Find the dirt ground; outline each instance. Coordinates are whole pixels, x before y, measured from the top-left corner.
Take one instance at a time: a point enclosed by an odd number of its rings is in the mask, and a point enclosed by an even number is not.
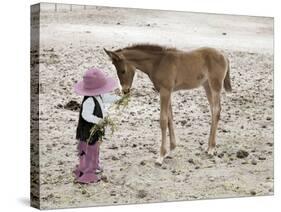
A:
[[[273,19],[264,17],[233,16],[162,11],[94,7],[86,10],[60,11],[42,10],[40,18],[40,53],[32,52],[32,56],[39,56],[39,64],[32,64],[40,66],[39,107],[40,143],[40,194],[41,208],[58,208],[101,205],[140,203],[263,195],[273,195],[273,84]],[[84,71],[91,67],[97,67],[117,78],[115,70],[102,48],[114,49],[141,42],[162,44],[184,50],[205,46],[218,48],[228,56],[231,62],[232,93],[222,93],[222,110],[217,137],[217,155],[212,157],[205,155],[210,127],[210,111],[203,88],[173,93],[172,101],[174,113],[174,120],[178,146],[171,156],[165,159],[162,166],[155,165],[160,143],[159,112],[159,95],[153,91],[152,84],[146,75],[139,72],[134,82],[129,106],[121,110],[111,109],[108,114],[118,123],[118,129],[112,136],[108,133],[101,147],[101,159],[104,170],[104,180],[97,184],[81,185],[75,183],[72,171],[77,161],[75,131],[78,118],[78,108],[75,103],[80,103],[82,99],[73,92],[73,84],[82,78]]]

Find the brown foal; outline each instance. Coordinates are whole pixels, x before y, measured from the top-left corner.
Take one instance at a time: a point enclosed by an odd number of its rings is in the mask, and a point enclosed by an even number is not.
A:
[[[162,135],[162,141],[160,149],[160,156],[155,163],[162,164],[163,160],[168,154],[167,147],[166,133],[168,127],[170,138],[170,151],[175,149],[176,145],[175,135],[173,125],[173,116],[171,102],[171,92],[183,89],[193,89],[202,86],[204,87],[211,110],[212,118],[210,133],[207,152],[210,154],[214,154],[216,143],[216,133],[221,110],[220,101],[220,94],[224,85],[225,90],[230,92],[231,88],[229,62],[225,56],[217,50],[212,48],[201,48],[191,51],[183,51],[172,48],[167,48],[162,46],[146,44],[138,44],[114,51],[109,51],[104,49],[107,54],[111,59],[113,64],[117,70],[117,74],[121,84],[123,93],[129,93],[133,80],[136,69],[146,73],[154,85],[155,89],[160,93],[160,124]]]

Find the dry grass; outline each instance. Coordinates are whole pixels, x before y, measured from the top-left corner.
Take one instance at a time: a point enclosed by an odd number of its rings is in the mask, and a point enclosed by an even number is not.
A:
[[[89,142],[91,137],[95,134],[98,133],[99,135],[99,140],[102,141],[102,139],[105,133],[105,128],[109,128],[111,132],[111,134],[112,136],[117,129],[117,125],[115,121],[108,116],[107,116],[103,118],[103,119],[100,123],[96,124],[92,127],[90,131],[90,135],[87,141],[88,142]],[[119,110],[128,106],[130,98],[130,95],[128,94],[121,96],[121,99],[118,100],[110,107],[114,106]]]

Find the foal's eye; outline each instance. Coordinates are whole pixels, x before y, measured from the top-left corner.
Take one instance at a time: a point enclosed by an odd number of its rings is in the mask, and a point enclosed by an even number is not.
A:
[[[125,74],[125,70],[121,70],[120,72],[121,74]]]

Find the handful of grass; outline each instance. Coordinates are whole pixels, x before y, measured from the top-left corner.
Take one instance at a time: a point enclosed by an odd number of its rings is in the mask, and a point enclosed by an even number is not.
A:
[[[102,139],[105,133],[105,128],[108,127],[110,128],[111,134],[111,135],[115,132],[116,128],[116,124],[114,122],[110,117],[106,116],[100,123],[96,124],[92,127],[90,131],[90,135],[88,139],[88,144],[90,141],[91,137],[97,133],[98,133],[99,140],[103,141],[102,140]]]
[[[105,128],[108,127],[109,127],[112,136],[115,131],[116,131],[117,127],[113,119],[112,119],[108,116],[106,116],[100,123],[96,124],[92,127],[90,131],[90,135],[87,141],[89,143],[92,136],[98,133],[99,140],[102,141],[102,139],[105,133]],[[124,95],[123,95],[121,99],[117,100],[113,105],[115,105],[118,110],[122,107],[124,108],[128,106],[130,95],[128,94]]]
[[[130,98],[130,94],[126,94],[124,95],[120,98],[120,99],[115,102],[116,107],[118,110],[122,107],[124,108],[128,106]]]

